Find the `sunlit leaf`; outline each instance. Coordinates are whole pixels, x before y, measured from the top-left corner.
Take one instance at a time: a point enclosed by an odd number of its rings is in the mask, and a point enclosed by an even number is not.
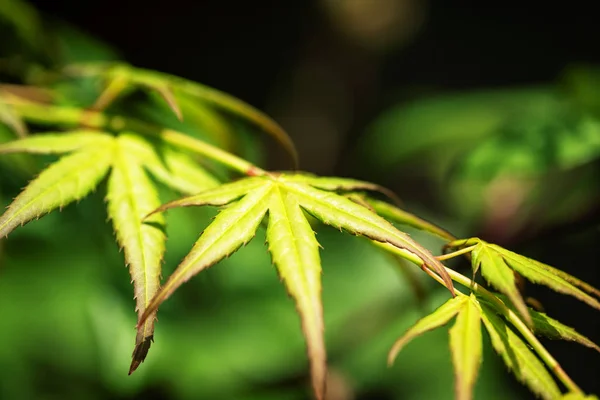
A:
[[[398,224],[412,227],[435,235],[447,241],[451,241],[456,239],[452,234],[441,228],[415,215],[386,202],[370,198],[366,198],[365,200],[378,214],[387,219]]]
[[[389,243],[399,248],[407,250],[421,259],[423,263],[437,273],[445,282],[449,290],[453,293],[453,284],[443,265],[430,253],[411,239],[408,235],[399,231],[387,221],[368,209],[342,196],[329,192],[317,189],[310,186],[296,183],[289,182],[285,184],[289,191],[296,193],[302,207],[324,223],[354,234],[366,236],[374,240],[385,243]]]
[[[373,212],[337,193],[316,188],[303,176],[296,178],[291,174],[269,174],[242,179],[161,206],[155,212],[163,211],[175,207],[209,205],[218,206],[227,205],[206,229],[189,253],[153,299],[141,319],[141,323],[152,313],[183,283],[202,270],[216,263],[250,240],[267,212],[269,216],[267,239],[273,259],[288,290],[296,302],[307,343],[315,394],[319,400],[323,398],[326,372],[326,355],[323,338],[322,306],[320,296],[320,275],[321,267],[318,252],[318,245],[304,211],[309,212],[325,223],[392,245],[411,254],[421,263],[432,269],[436,267],[433,260],[443,267],[429,252]]]
[[[468,301],[460,310],[457,317],[456,322],[449,332],[450,338],[450,347],[452,351],[452,358],[455,372],[456,390],[456,398],[460,400],[465,400],[472,399],[473,395],[473,388],[475,384],[480,366],[482,362],[482,348],[481,317],[479,308],[475,296],[471,294]]]
[[[123,134],[119,136],[121,141],[126,141],[130,156],[137,158],[139,163],[143,165],[162,183],[184,194],[194,194],[218,185],[218,181],[213,176],[192,160],[190,156],[174,150],[166,145],[160,146],[151,144],[148,140],[139,135],[131,134]]]
[[[256,230],[266,213],[268,206],[268,198],[272,189],[270,185],[263,185],[244,196],[240,200],[221,211],[214,220],[202,234],[190,252],[180,264],[150,303],[140,321],[142,323],[182,284],[201,271],[213,265],[225,257],[231,254],[254,237]],[[222,204],[222,194],[219,190],[223,187],[206,192],[204,204]],[[200,201],[196,201],[187,205],[202,205]],[[215,194],[214,198],[210,199],[210,194]],[[194,196],[197,200],[201,195]]]
[[[328,177],[322,177],[304,173],[297,173],[289,176],[284,175],[280,178],[285,181],[291,182],[306,183],[316,188],[331,191],[354,191],[365,190],[379,192],[383,194],[395,202],[399,203],[400,201],[396,195],[391,190],[376,184],[369,182],[346,178]]]
[[[47,168],[36,178],[19,194],[0,218],[0,237],[8,235],[13,229],[57,208],[62,207],[74,201],[82,198],[95,188],[98,183],[105,175],[112,161],[112,149],[106,142],[102,141],[99,145],[83,149],[73,154],[65,156]]]
[[[600,302],[586,293],[586,291],[593,294],[598,295],[599,291],[590,285],[586,284],[564,272],[559,271],[540,262],[533,260],[510,251],[496,245],[489,245],[491,249],[501,255],[509,266],[526,278],[532,282],[545,285],[558,292],[572,296],[582,301],[595,308],[600,310]]]
[[[151,144],[148,140],[134,133],[123,133],[116,136],[94,131],[76,131],[32,136],[0,145],[0,153],[24,152],[43,154],[74,152],[63,157],[43,171],[15,200],[4,215],[0,216],[0,234],[6,235],[17,226],[43,214],[81,198],[94,189],[109,169],[113,167],[108,182],[108,214],[112,220],[119,245],[123,248],[133,281],[138,314],[140,318],[159,287],[160,270],[165,241],[164,222],[160,214],[155,213],[144,221],[148,214],[160,205],[155,184],[147,177],[146,170],[151,171],[168,186],[186,193],[196,193],[217,185],[216,180],[199,166],[195,164],[189,156],[177,152],[164,143]],[[154,319],[153,315],[141,322],[138,330],[130,373],[134,371],[145,358],[153,338]]]
[[[391,365],[394,361],[397,355],[404,346],[413,339],[427,332],[444,325],[450,321],[458,312],[465,308],[469,300],[468,296],[460,295],[450,299],[438,308],[432,313],[422,318],[401,337],[395,342],[388,355],[388,364]]]
[[[483,276],[495,287],[503,293],[507,295],[520,314],[530,326],[532,324],[528,309],[517,287],[513,270],[508,266],[503,258],[489,245],[485,242],[479,241],[476,248],[472,252],[472,262],[474,273],[480,268]]]
[[[107,134],[94,131],[75,131],[67,133],[50,133],[33,135],[22,139],[0,144],[0,153],[9,153],[24,152],[38,154],[59,154],[74,151],[83,147],[102,145],[108,143],[112,140],[112,136]]]
[[[215,206],[224,205],[242,197],[253,190],[264,186],[264,181],[260,178],[247,178],[238,181],[224,184],[216,188],[205,191],[199,194],[170,202],[159,207],[156,211],[163,211],[172,208],[179,207],[194,206],[211,205]]]
[[[307,342],[312,374],[312,380],[317,399],[324,399],[326,372],[326,353],[323,335],[323,314],[320,294],[321,290],[321,264],[319,254],[319,246],[311,227],[293,194],[288,193],[284,187],[274,187],[269,203],[269,221],[267,231],[267,239],[274,262],[278,269],[279,273],[291,296],[295,299],[299,313],[302,319],[302,326]]]
[[[533,326],[533,331],[536,335],[545,337],[551,339],[558,339],[575,342],[600,352],[600,347],[590,340],[590,339],[579,333],[573,328],[566,325],[550,317],[544,313],[530,308],[529,312],[532,318]],[[508,301],[503,295],[497,294],[498,297],[504,301]],[[510,306],[510,303],[506,303]]]
[[[129,267],[133,282],[136,302],[136,309],[139,316],[143,314],[150,300],[158,290],[160,283],[161,262],[165,248],[164,220],[161,214],[157,213],[144,221],[146,215],[160,205],[157,191],[136,159],[128,156],[130,150],[127,145],[129,141],[118,138],[113,166],[108,182],[107,196],[109,216],[112,220],[118,243],[124,249],[125,259]],[[133,359],[129,373],[131,374],[145,358],[153,338],[155,315],[151,315],[138,329]]]
[[[559,398],[561,393],[557,385],[550,375],[546,368],[522,339],[512,331],[512,330],[494,311],[484,304],[480,302],[482,319],[491,339],[492,344],[495,350],[502,358],[507,366],[513,373],[517,379],[529,387],[534,393],[543,398],[549,400]]]

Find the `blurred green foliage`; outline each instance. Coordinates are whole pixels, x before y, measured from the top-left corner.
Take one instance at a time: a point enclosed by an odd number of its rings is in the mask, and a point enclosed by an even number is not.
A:
[[[433,182],[435,194],[444,208],[476,231],[501,219],[509,223],[504,234],[509,237],[526,228],[536,231],[567,221],[592,210],[600,197],[598,162],[600,155],[600,94],[600,69],[584,66],[570,69],[553,85],[526,88],[481,90],[477,92],[438,94],[394,106],[380,116],[371,126],[361,143],[362,160],[377,172],[393,179],[394,171],[405,171],[404,175],[413,175],[424,181]]]

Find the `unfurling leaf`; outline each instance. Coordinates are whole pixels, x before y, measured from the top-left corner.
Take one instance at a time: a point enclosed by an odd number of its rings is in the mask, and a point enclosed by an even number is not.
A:
[[[456,388],[456,398],[459,400],[468,400],[473,398],[472,394],[482,360],[482,348],[481,317],[479,307],[477,300],[473,294],[471,294],[468,301],[460,310],[457,317],[456,322],[449,332],[450,338],[450,345],[455,374]]]
[[[112,148],[103,141],[97,146],[92,146],[66,156],[54,163],[42,172],[19,194],[0,218],[0,237],[7,236],[13,229],[55,209],[66,205],[82,198],[95,188],[98,183],[105,175],[112,161]]]
[[[529,387],[534,393],[547,400],[555,399],[561,397],[561,392],[545,367],[523,340],[516,334],[512,330],[495,312],[495,311],[484,304],[480,302],[482,319],[491,339],[492,344],[495,350],[502,358],[507,366],[513,373],[517,379]]]
[[[503,293],[507,295],[525,321],[531,326],[532,322],[526,305],[517,287],[514,272],[506,263],[504,259],[492,246],[483,241],[479,241],[476,248],[472,252],[472,263],[475,274],[480,267],[483,277],[495,287]]]
[[[460,311],[464,308],[469,300],[469,297],[462,295],[458,295],[458,296],[450,299],[438,308],[432,313],[422,318],[413,326],[404,333],[394,344],[388,354],[388,365],[391,365],[402,348],[410,341],[426,332],[430,331],[446,324]]]
[[[150,181],[142,167],[134,157],[127,157],[132,151],[127,147],[128,142],[126,137],[122,135],[117,141],[112,171],[108,183],[107,195],[109,216],[112,220],[118,243],[124,250],[126,263],[128,264],[133,282],[138,316],[142,315],[151,299],[159,289],[161,264],[165,248],[164,220],[161,214],[155,214],[144,222],[144,217],[151,211],[161,204],[154,186]],[[153,337],[155,315],[151,315],[138,329],[136,337],[136,344],[129,373],[131,374],[145,358]]]
[[[312,380],[317,399],[324,399],[326,375],[326,353],[323,335],[323,315],[321,301],[321,264],[319,254],[319,245],[311,227],[293,194],[288,193],[284,188],[275,187],[269,202],[269,221],[267,231],[267,236],[273,260],[285,285],[291,296],[295,299],[299,313],[302,319],[302,327],[307,341],[309,357],[311,362]]]
[[[304,176],[278,174],[246,178],[211,189],[192,196],[165,204],[153,212],[159,212],[175,207],[209,205],[218,206],[227,205],[206,229],[192,249],[152,300],[140,320],[140,325],[183,283],[202,270],[216,263],[236,250],[251,239],[262,220],[268,212],[267,242],[275,264],[289,292],[295,301],[301,318],[311,364],[312,379],[316,397],[323,400],[326,374],[326,353],[324,344],[320,275],[321,269],[318,245],[304,211],[309,212],[323,222],[372,239],[395,246],[416,256],[420,263],[432,269],[443,267],[429,252],[370,210],[353,202],[342,195],[312,187],[312,181]]]

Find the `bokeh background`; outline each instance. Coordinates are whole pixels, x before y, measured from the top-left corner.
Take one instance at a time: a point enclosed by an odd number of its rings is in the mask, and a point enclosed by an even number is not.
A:
[[[28,66],[57,57],[63,62],[123,59],[137,66],[175,74],[224,90],[266,111],[285,127],[299,148],[302,169],[315,173],[367,179],[395,189],[409,209],[461,236],[479,236],[562,269],[600,287],[600,56],[593,2],[546,3],[507,1],[498,6],[475,1],[409,0],[164,1],[144,0],[29,1],[0,0],[0,79],[18,84],[36,71]],[[163,306],[149,358],[133,376],[127,376],[136,319],[128,274],[106,219],[101,192],[22,228],[0,243],[0,399],[310,399],[305,349],[293,303],[286,295],[263,244],[264,234],[226,261],[194,278]],[[424,314],[445,300],[448,295],[416,270],[407,278],[363,240],[325,228],[318,230],[323,252],[326,335],[331,370],[329,399],[453,399],[453,380],[446,329],[431,332],[410,344],[398,357],[395,367],[385,367],[386,353],[397,336]],[[524,285],[525,294],[541,301],[547,313],[600,342],[600,324],[597,312],[569,298],[532,285]],[[168,215],[168,247],[163,276],[167,276],[188,250],[214,210],[175,210]],[[586,392],[600,393],[598,353],[571,343],[543,342]],[[527,399],[533,396],[510,376],[487,343],[476,395],[480,399]],[[235,150],[273,169],[290,168],[284,153],[266,137],[244,132],[245,142]],[[0,168],[0,200],[5,206],[31,176],[7,161]],[[409,232],[435,252],[441,243],[417,232]],[[9,130],[0,124],[0,139],[10,140]],[[27,161],[38,170],[50,160]],[[453,266],[467,271],[468,265],[458,263]],[[50,47],[44,39],[55,38]]]

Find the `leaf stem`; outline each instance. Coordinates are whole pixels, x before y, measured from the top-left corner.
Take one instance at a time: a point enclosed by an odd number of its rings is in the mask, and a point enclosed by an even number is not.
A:
[[[173,145],[192,151],[215,161],[243,174],[252,176],[265,175],[267,172],[247,161],[215,146],[177,131],[158,127],[133,119],[125,118],[121,116],[112,116],[96,111],[70,107],[56,106],[36,103],[24,100],[16,96],[6,96],[2,99],[12,106],[22,118],[31,122],[53,125],[82,126],[90,128],[103,129],[117,131],[129,131],[150,136],[158,137]]]
[[[169,143],[179,147],[188,149],[197,153],[203,155],[244,174],[253,176],[266,175],[267,172],[245,160],[219,148],[197,139],[171,129],[163,129],[159,136]]]
[[[518,315],[505,305],[503,301],[485,288],[467,277],[459,273],[452,269],[445,267],[452,280],[468,288],[473,292],[485,299],[494,305],[497,310],[513,325],[531,346],[546,365],[552,370],[554,374],[565,386],[571,392],[583,394],[582,390],[575,383],[562,368],[557,361],[540,342],[534,334],[521,319]],[[409,252],[385,243],[373,242],[379,247],[396,254],[418,265],[423,269],[428,269],[417,256]],[[441,285],[446,286],[443,280],[436,274],[432,271],[428,274]]]
[[[467,247],[450,253],[438,256],[436,256],[437,259],[441,261],[447,260],[458,256],[461,255],[471,252],[478,245],[474,245]]]

